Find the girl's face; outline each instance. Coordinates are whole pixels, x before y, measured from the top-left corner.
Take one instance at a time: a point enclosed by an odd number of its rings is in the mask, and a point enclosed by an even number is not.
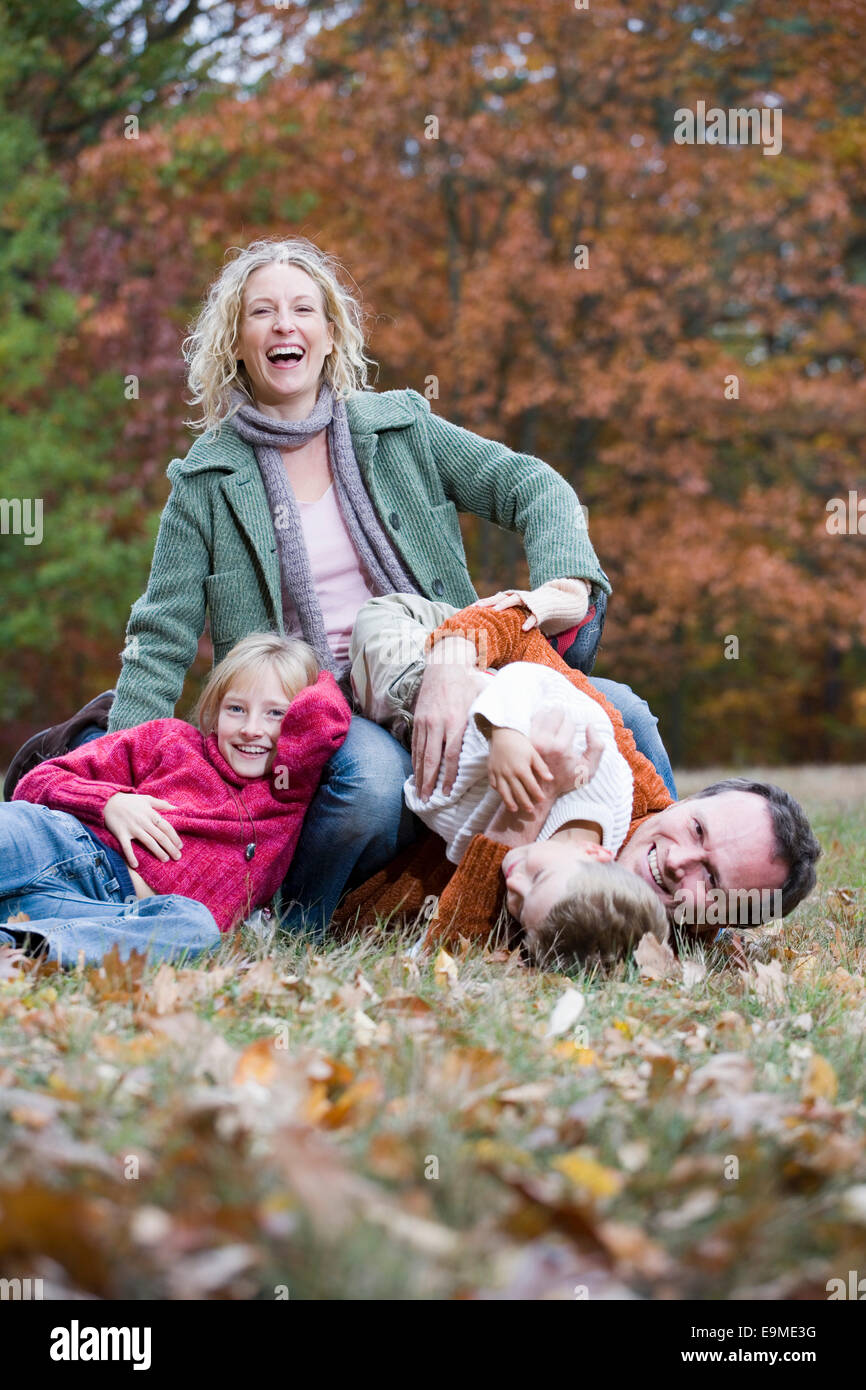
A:
[[[263,413],[286,419],[303,419],[314,408],[319,391],[324,361],[333,346],[333,331],[324,312],[322,294],[318,286],[304,270],[293,264],[272,263],[251,273],[245,285],[235,348],[235,359],[244,363],[258,407]]]
[[[270,672],[251,686],[242,686],[240,682],[233,684],[225,694],[220,704],[216,729],[218,749],[225,760],[239,775],[252,779],[266,776],[272,769],[283,719],[292,701],[275,672]]]

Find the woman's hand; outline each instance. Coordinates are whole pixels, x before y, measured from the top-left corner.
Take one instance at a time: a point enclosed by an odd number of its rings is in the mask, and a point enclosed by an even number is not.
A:
[[[430,654],[415,704],[411,754],[416,786],[422,800],[428,799],[437,783],[440,766],[444,758],[443,793],[449,795],[456,777],[461,747],[471,705],[486,682],[475,666],[477,655],[474,646],[463,638],[445,638],[435,646]]]
[[[581,579],[556,579],[532,591],[515,589],[509,589],[477,601],[473,606],[485,607],[500,611],[518,605],[528,608],[530,615],[523,624],[522,631],[528,631],[537,625],[547,635],[555,635],[582,621],[588,611],[590,592],[587,582]]]
[[[490,751],[488,761],[489,784],[495,789],[510,812],[515,813],[521,810],[529,814],[551,797],[553,776],[545,761],[527,737],[518,731],[502,727],[493,727],[490,737]],[[539,779],[548,784],[541,787]]]
[[[163,862],[181,857],[182,841],[173,826],[159,814],[161,810],[178,809],[173,803],[146,794],[128,793],[115,793],[106,803],[103,813],[104,825],[120,843],[127,865],[138,870],[138,861],[132,848],[132,839],[136,840]]]

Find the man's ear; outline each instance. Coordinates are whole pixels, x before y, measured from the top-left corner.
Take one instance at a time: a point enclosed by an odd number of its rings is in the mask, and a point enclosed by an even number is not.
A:
[[[609,848],[599,844],[590,843],[585,846],[586,852],[600,863],[607,863],[613,861],[614,857],[613,853]]]

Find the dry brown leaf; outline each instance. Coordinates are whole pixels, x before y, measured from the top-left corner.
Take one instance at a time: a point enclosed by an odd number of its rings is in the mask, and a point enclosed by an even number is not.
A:
[[[422,1168],[413,1150],[406,1140],[393,1131],[385,1131],[374,1135],[369,1146],[367,1156],[369,1166],[375,1174],[390,1180],[401,1181],[410,1179],[417,1176]]]
[[[664,1249],[649,1238],[641,1228],[635,1225],[602,1219],[598,1224],[597,1233],[609,1252],[626,1273],[635,1272],[650,1280],[670,1273],[674,1267],[674,1263]]]
[[[380,1080],[376,1077],[368,1077],[357,1080],[349,1085],[331,1105],[322,1118],[324,1128],[335,1129],[349,1123],[360,1124],[371,1118],[380,1107],[384,1096],[384,1089]]]
[[[668,943],[661,943],[650,933],[646,933],[641,939],[634,953],[634,957],[639,967],[641,980],[660,980],[678,977],[681,973],[681,967]]]
[[[456,959],[443,949],[440,949],[434,965],[434,983],[440,988],[453,988],[458,982],[458,968]]]
[[[687,1091],[694,1095],[710,1089],[721,1095],[741,1095],[749,1093],[754,1089],[755,1075],[755,1066],[746,1053],[725,1052],[717,1054],[709,1061],[698,1069],[694,1071],[687,1084]]]
[[[261,1038],[246,1046],[241,1053],[237,1061],[232,1079],[235,1085],[242,1085],[251,1081],[263,1086],[270,1086],[280,1071],[280,1058],[275,1047],[274,1038]]]
[[[831,1064],[822,1056],[814,1052],[810,1059],[806,1074],[803,1081],[802,1092],[804,1099],[822,1099],[833,1101],[836,1097],[838,1089],[838,1079],[835,1071]]]
[[[775,959],[766,964],[757,961],[753,967],[753,971],[749,981],[759,999],[766,1003],[784,1003],[786,998],[786,977],[779,961]]]
[[[504,1103],[518,1105],[539,1103],[544,1101],[548,1098],[556,1083],[551,1080],[548,1081],[539,1081],[527,1083],[509,1088],[499,1093],[497,1098]]]
[[[576,1186],[597,1198],[607,1198],[617,1194],[621,1190],[624,1180],[623,1174],[603,1165],[585,1150],[580,1148],[554,1158],[551,1166],[564,1174]]]

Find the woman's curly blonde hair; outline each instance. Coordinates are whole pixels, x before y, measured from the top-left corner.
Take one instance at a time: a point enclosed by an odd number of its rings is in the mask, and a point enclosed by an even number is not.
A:
[[[256,403],[245,367],[237,363],[234,353],[246,284],[252,272],[272,263],[293,264],[305,271],[320,288],[325,315],[333,330],[334,347],[324,361],[323,374],[339,400],[367,386],[367,364],[378,365],[364,355],[364,315],[359,299],[340,282],[336,271],[344,269],[336,258],[322,251],[307,238],[259,239],[245,248],[231,247],[226,254],[237,252],[209,288],[201,310],[181,348],[188,367],[187,379],[192,395],[187,404],[202,406],[200,417],[183,422],[198,432],[212,429],[217,433],[232,413],[230,395],[233,388],[239,389],[251,402]]]

